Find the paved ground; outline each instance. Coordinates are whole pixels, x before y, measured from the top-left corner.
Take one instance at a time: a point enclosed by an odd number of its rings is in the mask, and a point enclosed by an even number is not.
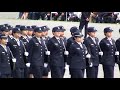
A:
[[[55,26],[62,25],[66,28],[65,36],[67,36],[67,38],[71,36],[70,35],[69,29],[73,26],[79,26],[79,22],[69,22],[55,21],[49,21],[35,20],[23,20],[9,19],[0,19],[0,24],[8,23],[9,24],[15,26],[16,24],[27,25],[36,25],[40,26],[45,25],[49,25],[47,26],[51,28],[49,29],[51,29]],[[118,31],[119,31],[120,25],[120,24],[107,24],[89,23],[89,26],[93,26],[98,30],[97,35],[100,40],[104,37],[103,30],[105,27],[110,27],[114,30],[113,35],[113,37],[115,40],[120,37],[120,35]],[[120,73],[118,69],[118,67],[116,64],[115,71],[115,78],[120,78]],[[99,78],[103,78],[103,72],[101,64],[99,67],[99,72],[98,76]],[[70,78],[69,73],[67,68],[65,75],[65,78],[69,78],[69,76]],[[49,31],[49,35],[52,36],[52,35],[51,31]],[[50,78],[50,73],[49,76]]]

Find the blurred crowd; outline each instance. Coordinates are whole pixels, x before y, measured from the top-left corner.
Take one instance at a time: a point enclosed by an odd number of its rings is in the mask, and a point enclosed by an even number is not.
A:
[[[120,23],[120,12],[95,12],[91,13],[91,22],[98,23]]]
[[[67,21],[65,20],[70,21],[79,21],[81,13],[82,12],[20,12],[19,17],[20,19],[24,19],[37,20],[41,19],[42,20],[53,20],[58,21],[56,20],[63,21]]]
[[[19,12],[19,19],[24,19],[37,20],[41,20],[39,19],[43,20],[47,20],[62,21],[68,21],[79,22],[81,18],[81,12]],[[90,22],[95,23],[120,23],[120,12],[91,12],[90,18]]]

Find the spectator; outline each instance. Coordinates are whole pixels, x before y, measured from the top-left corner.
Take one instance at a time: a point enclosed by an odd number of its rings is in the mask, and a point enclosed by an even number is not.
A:
[[[40,12],[40,18],[41,20],[45,20],[46,12]]]
[[[51,12],[46,12],[46,17],[45,15],[46,20],[50,20]]]
[[[114,12],[116,23],[120,23],[120,12]]]
[[[66,19],[66,12],[60,12],[59,15],[60,13],[58,20],[63,21],[67,20]]]
[[[104,22],[103,18],[104,12],[98,12],[97,15],[96,19],[96,23],[103,23]]]
[[[40,18],[40,12],[32,12],[32,20],[39,20]]]
[[[22,16],[24,12],[19,12],[19,18],[18,16],[19,20]]]
[[[80,22],[79,27],[80,32],[82,33],[82,29],[84,28],[85,25],[85,31],[84,38],[88,37],[87,36],[87,29],[90,18],[91,12],[82,12],[81,18]]]
[[[113,12],[105,12],[103,16],[104,23],[115,23]]]
[[[52,20],[57,20],[59,16],[58,12],[51,12],[51,13],[52,18],[51,16]]]
[[[79,17],[80,13],[74,12],[70,12],[69,15],[68,20],[71,21],[79,21],[78,15]]]
[[[96,19],[98,15],[98,12],[92,12],[90,16],[90,22],[96,23]]]
[[[28,12],[23,12],[22,17],[21,15],[21,19],[27,19],[28,17]]]

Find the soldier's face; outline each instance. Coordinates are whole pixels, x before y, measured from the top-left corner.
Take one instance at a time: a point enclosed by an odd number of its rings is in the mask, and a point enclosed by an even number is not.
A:
[[[7,36],[9,35],[9,32],[2,31],[4,32],[1,32]]]
[[[16,38],[20,38],[21,37],[21,33],[15,33],[12,35]]]
[[[48,35],[48,31],[45,31],[46,37]]]
[[[64,36],[64,32],[60,32],[60,36],[63,37]]]
[[[53,35],[57,37],[60,37],[61,33],[62,32],[54,32]]]
[[[43,37],[46,36],[46,32],[42,32],[42,35]]]
[[[40,32],[35,32],[35,36],[37,37],[41,37],[42,35],[42,33]]]
[[[12,35],[12,30],[10,30],[9,33],[9,35]]]
[[[33,31],[28,31],[28,35],[31,36],[33,35]]]
[[[88,34],[92,37],[96,37],[96,32],[91,32]]]
[[[1,44],[6,45],[7,45],[7,39],[1,39]]]
[[[112,37],[112,32],[107,32],[106,35],[108,37]]]
[[[77,42],[83,42],[83,37],[76,37],[75,40]]]
[[[24,35],[27,35],[28,34],[28,30],[26,30],[22,31],[23,36]]]

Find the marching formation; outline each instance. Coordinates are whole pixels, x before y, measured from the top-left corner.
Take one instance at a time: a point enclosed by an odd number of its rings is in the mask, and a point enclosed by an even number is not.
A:
[[[120,39],[117,39],[116,41],[112,38],[112,34],[113,30],[109,27],[104,28],[104,32],[105,38],[103,38],[100,42],[96,35],[97,30],[93,27],[88,27],[86,28],[88,37],[84,38],[83,35],[80,30],[76,27],[75,26],[70,28],[71,36],[72,37],[66,38],[63,33],[67,30],[62,26],[57,26],[52,28],[52,31],[53,37],[49,37],[47,31],[51,29],[47,26],[41,26],[41,27],[33,25],[32,26],[18,25],[14,27],[8,24],[2,24],[4,25],[0,25],[0,78],[48,78],[48,75],[50,71],[51,77],[52,78],[63,78],[66,71],[66,68],[69,68],[69,73],[72,79],[73,78],[84,78],[84,74],[86,70],[86,78],[98,78],[98,73],[99,65],[102,64],[103,68],[104,78],[114,78],[114,71],[115,63],[118,64],[120,70],[120,54],[119,56],[120,48]]]

